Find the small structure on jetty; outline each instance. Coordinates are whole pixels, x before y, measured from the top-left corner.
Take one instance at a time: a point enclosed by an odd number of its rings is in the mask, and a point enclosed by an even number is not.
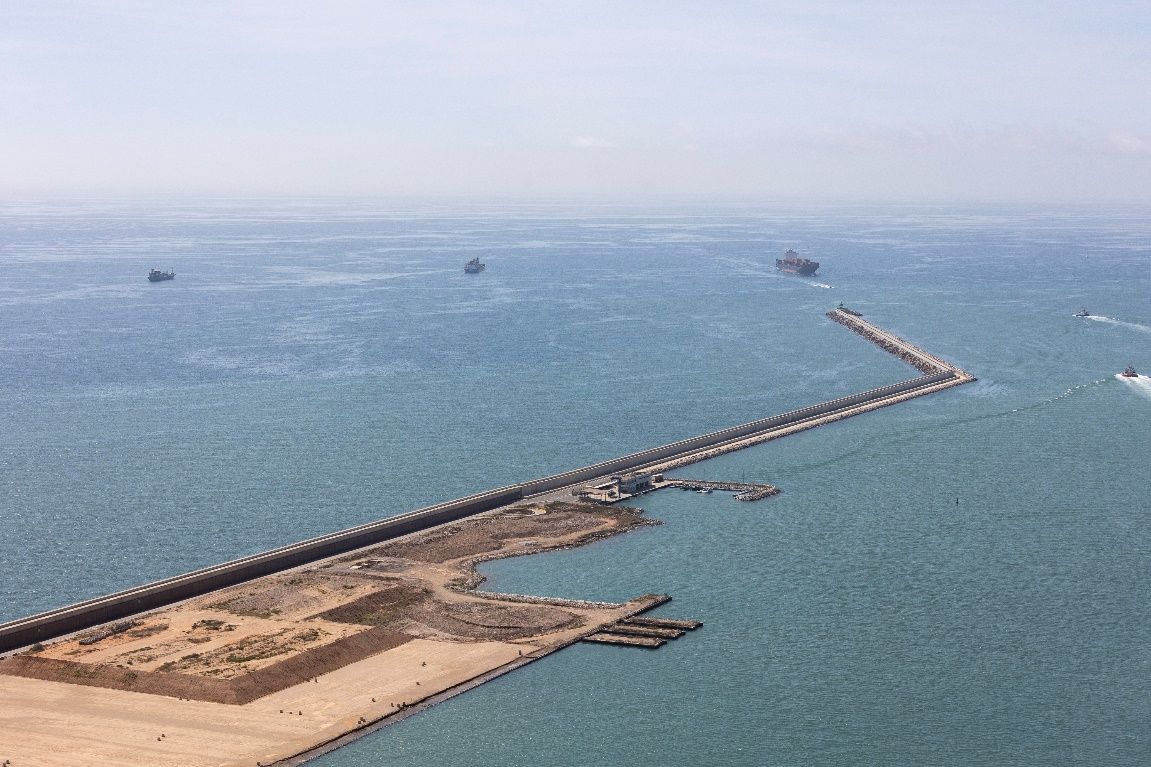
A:
[[[613,475],[605,482],[572,490],[571,495],[582,500],[600,503],[614,503],[632,498],[657,488],[653,485],[663,476],[645,472],[633,472],[620,475]]]

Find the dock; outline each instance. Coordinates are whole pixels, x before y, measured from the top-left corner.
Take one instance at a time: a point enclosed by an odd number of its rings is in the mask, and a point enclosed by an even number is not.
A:
[[[666,639],[626,635],[604,631],[584,637],[583,641],[591,643],[597,643],[647,648],[648,649],[657,649],[666,643]]]
[[[693,620],[659,618],[652,618],[639,616],[635,616],[620,622],[625,625],[672,628],[688,631],[696,630],[703,625],[703,621]]]
[[[582,639],[584,642],[651,649],[658,649],[668,642],[680,638],[687,632],[696,630],[703,625],[701,621],[657,618],[646,618],[634,616],[604,627]]]
[[[736,482],[701,480],[682,478],[665,478],[660,481],[652,483],[656,488],[673,487],[700,492],[718,491],[735,493],[734,498],[739,501],[750,502],[764,499],[778,494],[782,491],[773,485]]]

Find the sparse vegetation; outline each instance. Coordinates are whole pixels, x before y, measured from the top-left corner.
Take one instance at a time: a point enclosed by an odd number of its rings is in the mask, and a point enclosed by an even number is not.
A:
[[[545,514],[510,511],[507,515],[456,522],[450,535],[441,529],[378,546],[333,569],[325,566],[254,580],[131,623],[123,622],[110,627],[126,635],[92,647],[79,647],[76,640],[47,648],[47,655],[58,659],[61,682],[87,677],[101,681],[89,683],[186,696],[195,688],[199,699],[232,701],[234,694],[254,694],[257,689],[280,689],[322,669],[333,670],[357,657],[419,637],[459,642],[524,639],[578,626],[580,619],[562,604],[509,603],[469,591],[482,580],[475,570],[476,562],[552,548],[573,546],[649,523],[633,510],[558,504]],[[137,647],[124,641],[154,635],[153,645]],[[443,601],[435,595],[443,585],[459,595]],[[221,611],[241,618],[215,618],[205,610]],[[210,641],[224,632],[236,632],[222,642]],[[81,637],[106,636],[104,628]],[[346,624],[334,631],[329,623]],[[68,653],[81,657],[63,661]]]
[[[168,623],[159,623],[146,626],[136,629],[128,631],[127,635],[134,638],[143,638],[163,632],[169,628]]]

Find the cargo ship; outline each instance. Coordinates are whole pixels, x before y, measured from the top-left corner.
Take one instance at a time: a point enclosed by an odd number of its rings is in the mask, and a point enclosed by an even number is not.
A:
[[[148,280],[152,282],[156,282],[175,279],[175,272],[166,272],[155,269],[151,269],[148,274]]]
[[[819,267],[819,263],[805,258],[801,258],[794,250],[789,249],[785,253],[783,259],[776,259],[776,263],[777,269],[784,272],[797,274],[805,276],[813,275]]]
[[[483,262],[482,264],[477,256],[467,262],[464,267],[464,272],[470,274],[476,274],[481,272],[487,267]]]

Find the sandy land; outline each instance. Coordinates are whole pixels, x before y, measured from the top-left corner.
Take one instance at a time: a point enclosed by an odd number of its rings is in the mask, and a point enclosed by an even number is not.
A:
[[[444,689],[515,659],[522,648],[504,643],[459,644],[426,640],[416,640],[318,678],[318,682],[299,684],[245,705],[210,703],[0,675],[0,758],[11,760],[13,767],[79,767],[83,765],[181,767],[269,764],[358,727],[361,716],[371,721],[394,712],[401,703],[413,702],[438,689]]]
[[[475,593],[477,562],[581,544],[649,523],[637,510],[553,502],[501,510],[282,574],[270,576],[43,645],[0,661],[0,762],[10,758],[12,767],[127,766],[267,765],[399,713],[423,700],[489,672],[550,652],[651,604],[601,605],[560,600],[541,601]]]

